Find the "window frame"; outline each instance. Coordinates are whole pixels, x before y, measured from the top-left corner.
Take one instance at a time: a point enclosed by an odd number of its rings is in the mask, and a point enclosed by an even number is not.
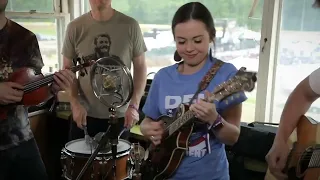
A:
[[[259,63],[258,75],[256,100],[255,113],[255,121],[260,122],[272,122],[273,106],[276,76],[276,72],[278,55],[279,38],[280,32],[281,22],[282,6],[283,0],[265,0],[264,2],[262,19],[261,38],[260,44]],[[265,37],[268,40],[265,43]]]
[[[277,62],[278,58],[278,50],[281,22],[282,6],[283,0],[264,0],[263,8],[261,32],[259,59],[258,79],[256,89],[256,95],[255,114],[254,121],[261,122],[272,122],[273,106],[276,75]],[[74,10],[77,14],[82,15],[84,12],[84,0],[72,0],[74,1],[78,1],[78,6]],[[266,37],[267,42],[263,42]]]
[[[264,0],[262,19],[259,59],[258,82],[257,81],[256,92],[255,117],[254,121],[267,122],[272,122],[273,105],[275,89],[275,79],[277,64],[279,39],[281,23],[282,5],[283,0]],[[84,0],[54,0],[54,13],[26,12],[13,12],[7,11],[6,13],[7,17],[24,18],[28,17],[35,18],[57,18],[57,38],[58,58],[59,68],[63,67],[61,51],[66,28],[70,21],[78,17],[84,13]],[[265,38],[267,38],[267,42],[263,42]]]
[[[62,46],[66,30],[67,24],[70,22],[69,3],[68,1],[53,0],[54,2],[54,9],[55,11],[51,13],[39,12],[24,12],[6,11],[6,17],[11,18],[9,19],[16,18],[22,18],[20,19],[27,18],[32,18],[36,19],[51,18],[56,19],[57,25],[56,24],[57,40],[57,51],[58,63],[59,69],[62,69],[63,63],[63,57],[61,53],[62,49]]]

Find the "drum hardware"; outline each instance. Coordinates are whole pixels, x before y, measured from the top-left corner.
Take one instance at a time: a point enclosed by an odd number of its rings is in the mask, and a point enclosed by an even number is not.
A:
[[[93,161],[96,157],[100,151],[103,146],[107,146],[105,145],[107,144],[109,140],[107,136],[107,135],[111,134],[109,133],[111,126],[112,125],[109,125],[107,130],[106,132],[101,139],[98,144],[98,145],[90,157],[87,161],[85,165],[83,167],[76,179],[76,180],[80,180],[84,174],[87,169],[88,169],[90,165],[91,166]]]
[[[61,160],[64,168],[65,167],[63,174],[63,178],[68,180],[72,180],[76,179],[82,168],[85,164],[91,155],[90,149],[86,148],[87,146],[84,138],[69,141],[62,150]],[[109,180],[113,179],[112,168],[112,155],[111,150],[105,149],[98,153],[92,164],[92,167],[88,168],[88,169],[83,176],[83,179],[94,180]],[[123,180],[132,178],[132,165],[128,164],[128,160],[130,162],[131,159],[129,155],[132,148],[130,142],[122,139],[119,139],[117,150],[117,157],[116,163],[118,168],[116,174],[117,180]]]
[[[135,168],[133,174],[133,180],[141,180],[141,176],[140,167],[144,159],[145,153],[145,149],[138,143],[133,143],[132,146],[132,148],[130,152],[130,156],[133,160],[134,162],[134,166]]]
[[[132,96],[133,92],[133,80],[129,70],[121,60],[115,57],[105,57],[97,60],[91,68],[90,73],[91,86],[94,93],[101,103],[107,106],[109,111],[109,126],[107,130],[103,135],[98,143],[98,145],[86,163],[83,167],[76,179],[76,180],[80,180],[88,168],[93,162],[96,157],[100,151],[102,147],[105,147],[107,143],[111,143],[112,161],[112,169],[113,179],[116,180],[117,168],[117,149],[119,141],[120,131],[120,125],[118,122],[118,118],[116,114],[116,110],[122,107],[129,102]]]

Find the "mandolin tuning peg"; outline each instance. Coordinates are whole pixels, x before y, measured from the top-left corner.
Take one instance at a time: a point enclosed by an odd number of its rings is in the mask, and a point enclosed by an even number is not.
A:
[[[78,74],[82,77],[85,76],[85,72],[81,71],[80,70],[80,74]]]
[[[75,67],[77,64],[77,59],[74,59],[72,60]]]
[[[78,63],[81,64],[82,64],[82,58],[78,57],[77,60]]]
[[[80,76],[82,76],[82,77],[86,75],[88,75],[88,73],[85,67],[83,67],[80,71]]]

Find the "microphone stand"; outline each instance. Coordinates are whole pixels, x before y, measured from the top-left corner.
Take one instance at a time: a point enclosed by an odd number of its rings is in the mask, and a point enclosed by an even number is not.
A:
[[[116,180],[116,168],[117,150],[119,129],[118,124],[118,118],[116,116],[116,109],[114,108],[109,108],[110,116],[109,116],[110,118],[109,123],[111,127],[110,135],[110,139],[112,155],[112,165],[113,179]]]
[[[76,180],[80,180],[83,176],[86,171],[89,167],[90,166],[92,165],[94,159],[95,159],[102,147],[104,147],[109,141],[108,135],[109,135],[111,127],[111,125],[109,125],[107,130],[102,137],[99,142],[97,147],[93,153],[87,161],[86,164],[85,164],[80,172],[77,177]]]

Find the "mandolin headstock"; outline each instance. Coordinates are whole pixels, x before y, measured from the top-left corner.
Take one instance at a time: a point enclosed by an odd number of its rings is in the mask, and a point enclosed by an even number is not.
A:
[[[247,68],[243,67],[238,70],[238,71],[234,77],[223,83],[217,86],[214,90],[211,96],[206,100],[210,101],[208,102],[219,101],[223,99],[228,96],[241,91],[251,92],[255,87],[255,84],[257,80],[257,74],[256,72],[252,72],[246,71],[246,69]]]
[[[84,76],[84,75],[88,74],[86,68],[91,66],[96,62],[92,60],[93,61],[82,61],[81,63],[81,60],[78,60],[78,65],[76,65],[69,69],[72,71],[74,72],[74,73],[78,71],[82,72],[80,74],[80,76]],[[82,71],[83,69],[84,71],[84,72]]]

